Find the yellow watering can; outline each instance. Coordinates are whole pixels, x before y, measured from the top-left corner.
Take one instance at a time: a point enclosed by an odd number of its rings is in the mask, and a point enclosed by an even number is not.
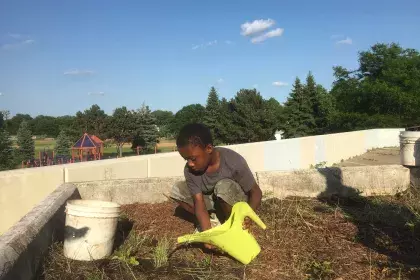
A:
[[[200,233],[185,235],[178,238],[178,244],[187,243],[193,243],[200,242],[214,245],[234,258],[244,264],[249,264],[260,252],[261,248],[253,236],[247,230],[243,230],[243,222],[245,217],[249,217],[262,228],[266,230],[266,226],[249,205],[247,202],[237,202],[232,208],[231,214],[228,220],[221,225]]]

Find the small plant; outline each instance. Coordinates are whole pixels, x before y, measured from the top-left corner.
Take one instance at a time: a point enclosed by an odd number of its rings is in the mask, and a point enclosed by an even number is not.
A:
[[[263,192],[262,199],[268,199],[274,197],[274,192],[272,191],[268,191],[266,190]]]
[[[331,262],[325,261],[320,262],[316,260],[315,260],[310,263],[307,271],[308,275],[307,280],[317,280],[326,279],[334,273],[331,267]]]
[[[87,280],[101,280],[103,279],[103,275],[98,271],[94,271],[94,272],[89,273],[85,276]]]
[[[320,162],[316,164],[315,164],[314,168],[315,166],[315,169],[322,168],[326,167],[327,162],[325,161],[321,161],[323,162]]]
[[[207,255],[205,255],[201,262],[202,266],[206,267],[210,267],[211,265],[212,260],[211,256]]]
[[[131,255],[132,251],[132,247],[127,248],[129,249],[123,251],[121,250],[117,251],[113,257],[112,258],[112,259],[116,259],[128,265],[135,266],[139,265],[139,263],[135,257]]]
[[[155,268],[159,268],[168,264],[169,245],[170,247],[168,238],[161,238],[163,239],[159,240],[153,252],[153,259]]]
[[[115,252],[113,257],[112,258],[120,261],[126,264],[127,265],[135,266],[139,265],[139,263],[136,258],[135,256],[137,252],[138,252],[145,241],[145,237],[140,236],[134,232],[134,233],[130,234],[127,239],[125,243]]]

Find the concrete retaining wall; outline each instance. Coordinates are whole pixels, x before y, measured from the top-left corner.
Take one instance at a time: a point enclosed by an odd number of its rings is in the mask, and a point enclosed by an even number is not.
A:
[[[279,198],[290,196],[319,197],[335,194],[346,196],[354,193],[358,193],[363,196],[380,195],[392,195],[406,189],[410,184],[410,170],[399,165],[389,165],[385,166],[375,166],[347,167],[337,168],[338,167],[293,171],[295,172],[257,172],[258,181],[264,193],[268,193],[272,196]]]
[[[361,195],[378,195],[395,194],[407,188],[410,184],[410,170],[399,165],[390,165],[386,166],[372,166],[312,169],[293,171],[279,171],[259,172],[255,173],[258,183],[266,197],[284,198],[288,196],[319,197],[337,194],[345,196],[355,192]],[[82,199],[103,199],[123,204],[140,203],[153,203],[165,201],[174,183],[183,180],[183,177],[170,177],[166,178],[151,178],[86,182],[72,183],[77,186]]]
[[[24,169],[0,172],[0,234],[6,230],[26,214],[38,203],[46,197],[60,185],[64,182],[64,168],[57,166],[50,167],[44,167],[29,169]]]
[[[49,246],[56,240],[63,240],[64,232],[65,213],[64,212],[65,203],[68,199],[75,198],[80,198],[74,185],[63,184],[50,194],[4,234],[0,238],[0,280],[26,280],[33,279],[37,273],[44,256],[47,252]]]
[[[122,180],[152,178],[161,178],[182,176],[185,162],[176,152],[162,154],[130,157],[119,159],[110,159],[98,161],[32,169],[8,171],[0,172],[0,234],[5,231],[60,184],[66,182],[89,182],[113,180]],[[251,169],[255,172],[300,170],[307,168],[318,163],[325,162],[329,165],[354,156],[362,154],[369,149],[399,145],[399,132],[403,129],[374,129],[370,130],[307,137],[227,146],[245,157]]]

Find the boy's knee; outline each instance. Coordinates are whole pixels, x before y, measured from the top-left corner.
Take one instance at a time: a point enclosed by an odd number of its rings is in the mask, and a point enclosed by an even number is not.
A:
[[[175,183],[171,190],[170,194],[169,196],[173,199],[175,200],[184,202],[192,205],[193,203],[193,201],[187,185],[185,181],[181,181],[176,183]]]
[[[214,191],[215,196],[221,199],[225,202],[230,205],[234,205],[236,203],[240,201],[247,201],[247,196],[240,185],[236,182],[230,179],[221,179],[216,185]]]

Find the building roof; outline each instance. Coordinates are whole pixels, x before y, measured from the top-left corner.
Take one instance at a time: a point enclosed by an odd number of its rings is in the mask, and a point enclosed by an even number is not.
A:
[[[97,143],[99,144],[103,143],[103,141],[95,135],[90,135],[91,139]]]
[[[86,133],[84,133],[84,134],[73,146],[74,149],[91,148],[99,148],[101,144],[97,142],[96,143],[94,139],[93,141],[93,137]],[[95,136],[96,138],[100,140],[100,139]]]

